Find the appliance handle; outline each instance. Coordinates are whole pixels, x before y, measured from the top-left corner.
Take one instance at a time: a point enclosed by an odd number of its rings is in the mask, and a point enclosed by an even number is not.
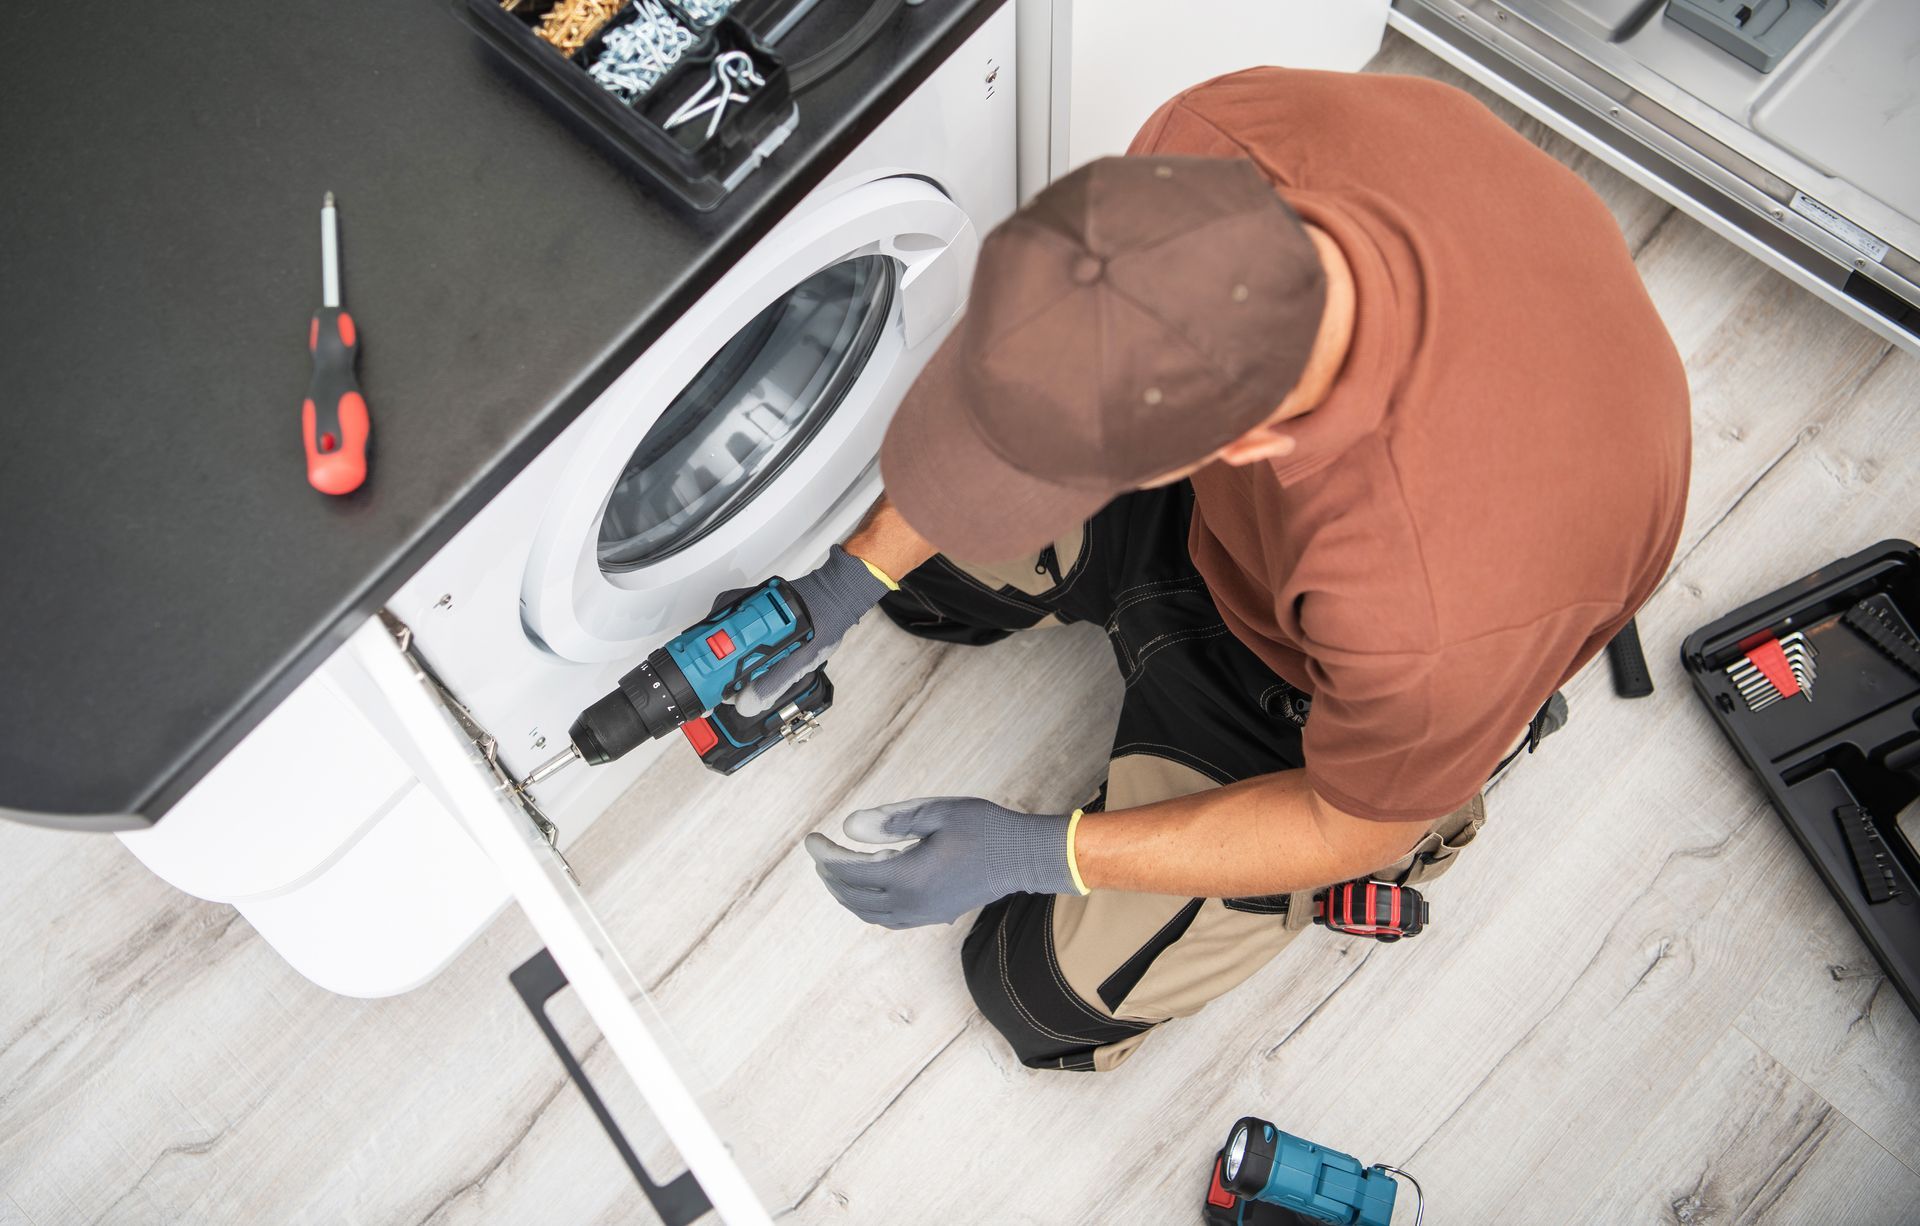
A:
[[[712,1204],[690,1169],[663,1185],[652,1179],[546,1010],[546,1003],[569,983],[549,950],[544,948],[510,973],[510,981],[642,1191],[665,1226],[686,1226],[710,1211]]]

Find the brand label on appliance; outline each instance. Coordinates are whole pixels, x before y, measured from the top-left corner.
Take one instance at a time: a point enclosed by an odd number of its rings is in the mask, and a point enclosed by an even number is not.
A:
[[[1889,246],[1829,207],[1802,192],[1797,191],[1790,205],[1791,209],[1876,262],[1883,262],[1889,251]]]

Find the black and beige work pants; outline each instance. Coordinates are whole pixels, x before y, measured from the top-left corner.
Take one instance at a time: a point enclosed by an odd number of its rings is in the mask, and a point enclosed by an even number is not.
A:
[[[936,640],[980,644],[1044,623],[1087,622],[1104,626],[1125,684],[1105,782],[1088,810],[1129,808],[1303,765],[1301,730],[1310,714],[1309,698],[1280,679],[1225,627],[1187,550],[1193,491],[1184,483],[1122,496],[1074,536],[1023,562],[995,568],[963,567],[939,555],[915,571],[881,606],[903,629]],[[1097,890],[1086,897],[1015,894],[983,909],[963,947],[964,974],[977,1005],[1030,1068],[1111,1069],[1127,1058],[1157,1026],[1198,1010],[1249,977],[1312,923],[1310,893],[1224,900]],[[1482,825],[1485,813],[1478,797],[1428,832],[1408,857],[1374,876],[1404,883],[1423,882],[1445,871]]]

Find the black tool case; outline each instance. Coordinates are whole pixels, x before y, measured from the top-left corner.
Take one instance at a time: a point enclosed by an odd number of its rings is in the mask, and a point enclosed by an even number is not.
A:
[[[1708,709],[1756,775],[1812,863],[1916,1016],[1920,1016],[1920,864],[1913,813],[1903,835],[1896,817],[1920,797],[1920,641],[1913,633],[1920,620],[1920,546],[1888,539],[1744,606],[1692,634],[1681,646],[1684,666]],[[1791,696],[1752,711],[1728,672],[1757,641],[1798,632],[1813,646],[1817,673],[1806,696]]]
[[[674,0],[658,1],[698,39],[651,89],[630,104],[589,76],[588,67],[601,51],[607,32],[634,18],[639,6],[632,0],[574,55],[566,55],[534,33],[537,25],[558,0],[534,0],[509,11],[497,0],[457,0],[455,12],[516,70],[558,103],[576,122],[583,123],[617,155],[697,210],[711,210],[796,128],[798,114],[788,84],[786,64],[756,31],[784,29],[797,14],[812,6],[810,0],[740,0],[720,19],[705,26]],[[753,90],[749,101],[730,108],[710,140],[704,120],[668,129],[667,118],[710,79],[715,58],[735,49],[747,53],[766,84]]]

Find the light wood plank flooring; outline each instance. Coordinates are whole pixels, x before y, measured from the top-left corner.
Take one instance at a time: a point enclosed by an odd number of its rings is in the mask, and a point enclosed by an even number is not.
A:
[[[1696,467],[1688,525],[1673,572],[1640,619],[1660,692],[1639,704],[1614,699],[1601,667],[1572,685],[1573,726],[1492,793],[1489,832],[1435,892],[1430,933],[1394,948],[1309,934],[1236,994],[1160,1035],[1115,1075],[1030,1074],[972,1012],[955,965],[961,929],[892,933],[860,926],[821,891],[796,840],[861,803],[959,790],[1059,808],[1097,780],[1116,689],[1104,643],[1083,628],[1037,634],[981,652],[938,648],[869,624],[840,653],[840,706],[822,738],[725,783],[671,753],[571,853],[594,898],[682,1043],[712,1106],[770,1204],[792,1222],[1183,1223],[1193,1220],[1211,1152],[1234,1117],[1250,1112],[1368,1159],[1408,1164],[1430,1190],[1432,1222],[1920,1223],[1920,1032],[1684,685],[1674,658],[1682,635],[1746,599],[1879,538],[1920,532],[1920,366],[1499,102],[1516,125],[1590,179],[1612,207],[1688,363],[1695,395]],[[512,910],[443,976],[413,994],[380,1003],[335,998],[299,978],[227,908],[193,901],[152,878],[114,842],[0,825],[0,1223],[587,1223],[649,1221],[644,1203],[504,981],[538,943]],[[1394,38],[1375,68],[1458,79],[1434,59]],[[611,1089],[610,1061],[575,1008],[563,1021]],[[657,1154],[642,1112],[634,1135]]]

